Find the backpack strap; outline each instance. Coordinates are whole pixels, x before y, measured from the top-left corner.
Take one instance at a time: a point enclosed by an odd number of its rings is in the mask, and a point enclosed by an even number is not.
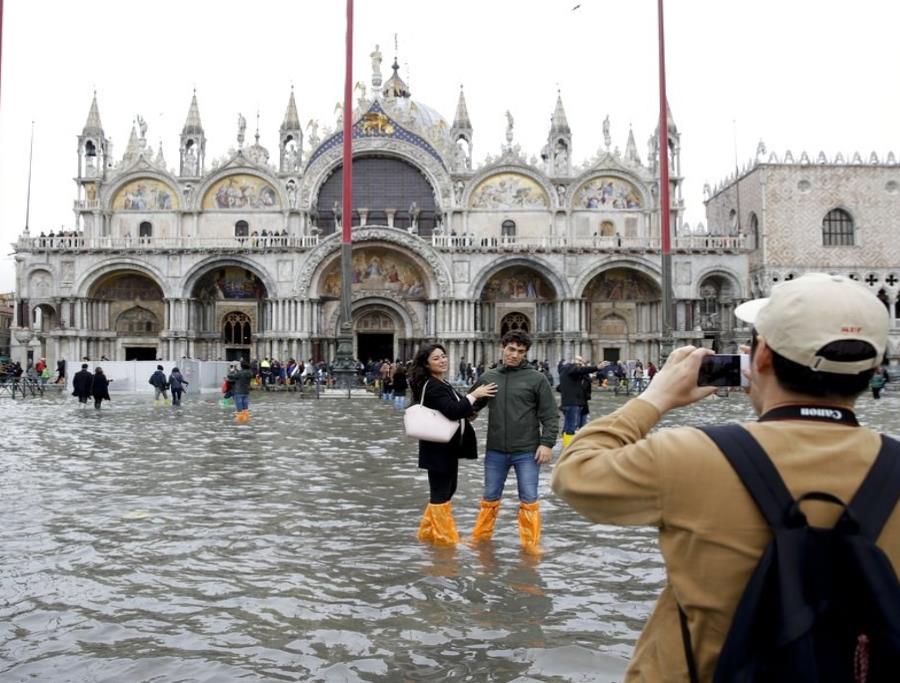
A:
[[[699,427],[716,445],[724,455],[748,491],[773,531],[784,528],[788,512],[793,505],[794,501],[780,475],[768,456],[753,436],[739,424]],[[680,626],[687,664],[689,682],[700,683],[686,615],[678,604]]]
[[[874,543],[877,539],[900,498],[900,443],[890,437],[882,435],[881,447],[874,463],[848,506],[860,524],[860,533],[869,539]]]
[[[785,528],[787,515],[794,503],[794,500],[773,463],[754,437],[739,424],[730,424],[699,428],[718,446],[746,488],[769,525],[774,530]]]

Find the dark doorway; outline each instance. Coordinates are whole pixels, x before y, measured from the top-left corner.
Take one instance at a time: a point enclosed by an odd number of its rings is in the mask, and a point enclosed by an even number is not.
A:
[[[226,348],[226,361],[232,362],[236,361],[247,360],[249,363],[250,357],[250,350],[245,348]]]
[[[125,346],[125,360],[152,361],[157,359],[157,349],[154,347],[129,347]]]
[[[389,359],[393,360],[393,346],[394,338],[392,334],[359,333],[357,336],[357,355],[359,360],[365,362],[370,359],[374,360]]]
[[[603,360],[613,363],[620,361],[620,349],[616,347],[604,347],[603,350]]]

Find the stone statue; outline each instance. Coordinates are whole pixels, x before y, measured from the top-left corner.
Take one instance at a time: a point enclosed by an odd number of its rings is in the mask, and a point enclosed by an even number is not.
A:
[[[767,151],[764,141],[761,138],[757,147],[756,154],[757,158],[764,157]]]
[[[610,125],[609,116],[607,115],[604,120],[602,124],[602,128],[604,139],[605,146],[607,150],[611,147],[611,142]]]
[[[454,188],[455,190],[455,195],[457,204],[461,204],[463,196],[465,187],[463,181],[459,180],[455,184]]]
[[[289,201],[290,208],[296,208],[297,192],[296,185],[293,181],[289,181],[286,186],[286,189]]]
[[[381,81],[381,70],[380,70],[382,59],[382,53],[380,52],[379,45],[376,43],[375,50],[370,55],[371,60],[373,81]]]
[[[148,127],[145,121],[141,115],[137,115],[137,122],[139,127],[141,139],[145,139]]]
[[[362,81],[357,81],[354,86],[354,91],[359,92],[359,98],[360,104],[366,100],[366,86]]]
[[[507,119],[506,138],[507,142],[511,144],[513,139],[513,135],[514,119],[509,110],[507,110],[505,114]]]
[[[238,116],[238,132],[237,139],[239,146],[243,145],[245,139],[246,121],[245,117],[239,113]]]
[[[319,143],[318,132],[319,123],[315,120],[311,119],[307,125],[307,130],[310,134],[309,139],[310,146],[314,148]]]

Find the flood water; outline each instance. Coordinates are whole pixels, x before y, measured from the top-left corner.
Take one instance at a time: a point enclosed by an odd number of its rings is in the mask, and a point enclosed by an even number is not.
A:
[[[0,402],[6,445],[0,460],[0,681],[526,681],[619,681],[637,637],[665,577],[653,530],[590,525],[551,494],[548,469],[541,476],[545,555],[537,561],[519,552],[512,476],[493,542],[483,547],[436,550],[418,543],[414,535],[428,494],[425,472],[416,468],[416,445],[402,434],[402,413],[381,399],[300,399],[294,394],[252,396],[252,422],[241,426],[210,396],[188,396],[183,407],[155,406],[146,396],[117,396],[99,412],[81,409],[67,396]],[[664,425],[749,418],[749,402],[742,396],[715,398],[671,414]],[[480,496],[481,463],[463,462],[454,507],[461,534],[471,530]],[[862,422],[894,432],[900,391],[877,402],[864,396],[858,410]],[[591,405],[595,416],[621,405],[623,399],[605,395]]]

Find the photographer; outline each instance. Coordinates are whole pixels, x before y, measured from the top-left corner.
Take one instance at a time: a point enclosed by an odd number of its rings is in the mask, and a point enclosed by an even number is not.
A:
[[[594,523],[657,526],[667,573],[666,584],[636,646],[625,681],[711,681],[744,589],[774,534],[730,461],[704,431],[686,426],[648,434],[667,412],[713,395],[715,387],[697,386],[701,359],[713,351],[688,346],[676,349],[644,393],[613,413],[592,422],[578,432],[553,471],[552,490]],[[741,425],[764,451],[794,498],[811,491],[826,493],[851,502],[881,449],[880,435],[858,424],[852,408],[885,354],[889,324],[886,308],[872,293],[848,278],[812,273],[773,287],[771,297],[740,305],[734,314],[754,327],[750,355],[750,401],[760,420]],[[900,569],[900,511],[889,502],[886,522],[876,540],[896,572]],[[843,507],[816,501],[803,505],[811,526],[832,528]],[[896,496],[898,487],[885,486],[885,493]],[[780,563],[796,559],[779,554]],[[777,622],[769,633],[784,627]]]

